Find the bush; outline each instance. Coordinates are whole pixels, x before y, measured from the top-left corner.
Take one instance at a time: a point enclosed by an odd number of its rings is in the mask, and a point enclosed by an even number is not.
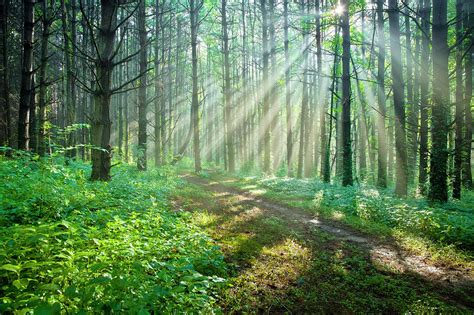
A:
[[[192,225],[188,214],[171,212],[167,200],[168,193],[180,182],[170,169],[156,169],[146,172],[139,172],[130,166],[119,166],[114,169],[112,182],[88,182],[90,171],[87,165],[75,162],[66,167],[48,160],[34,161],[26,159],[0,161],[0,205],[1,209],[0,250],[0,313],[18,312],[69,313],[120,312],[146,314],[150,312],[161,313],[176,310],[195,310],[211,313],[216,310],[216,292],[223,286],[226,269],[221,253],[212,240]]]

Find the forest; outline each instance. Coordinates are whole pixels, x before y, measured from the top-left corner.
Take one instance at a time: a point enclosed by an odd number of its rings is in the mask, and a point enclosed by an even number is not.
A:
[[[474,310],[474,261],[473,114],[474,1],[465,0],[0,0],[0,314],[472,314]]]

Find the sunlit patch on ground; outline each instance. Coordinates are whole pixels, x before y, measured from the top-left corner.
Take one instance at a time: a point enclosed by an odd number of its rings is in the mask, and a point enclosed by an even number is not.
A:
[[[284,309],[287,302],[285,296],[289,288],[297,286],[303,281],[302,277],[309,269],[311,265],[311,253],[309,249],[303,246],[293,239],[288,238],[273,246],[268,246],[264,247],[259,255],[251,260],[250,266],[243,272],[238,275],[235,280],[235,286],[227,292],[227,297],[232,305],[241,305],[240,311],[249,311],[256,308],[261,310]],[[234,307],[235,312],[239,310]]]

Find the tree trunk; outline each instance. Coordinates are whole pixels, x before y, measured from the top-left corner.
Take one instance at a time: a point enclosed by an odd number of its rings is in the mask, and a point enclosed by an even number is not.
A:
[[[473,129],[472,108],[471,104],[473,91],[473,85],[472,74],[473,68],[472,64],[474,49],[473,47],[474,43],[474,35],[472,30],[474,29],[474,6],[471,1],[464,4],[469,4],[469,7],[464,9],[467,13],[466,22],[467,26],[465,29],[471,28],[471,32],[465,41],[466,52],[465,63],[465,110],[465,133],[464,138],[465,140],[462,177],[463,185],[468,189],[472,189],[473,187],[471,161],[471,153]]]
[[[350,36],[349,13],[349,0],[342,0],[341,5],[344,9],[341,21],[341,25],[343,40],[343,44],[342,65],[343,69],[342,76],[342,145],[343,153],[342,168],[343,172],[342,181],[342,186],[348,186],[353,184],[352,169],[352,159],[351,136],[351,98],[350,75]]]
[[[262,16],[262,40],[263,58],[262,81],[263,85],[261,89],[263,94],[263,110],[261,124],[263,128],[263,150],[264,154],[263,163],[263,170],[266,174],[270,172],[270,149],[271,151],[270,142],[270,130],[269,126],[271,122],[269,121],[270,111],[270,105],[269,80],[268,76],[269,68],[269,57],[268,30],[269,24],[268,20],[266,4],[265,0],[260,0],[260,5]]]
[[[403,77],[401,57],[400,30],[398,4],[398,0],[389,0],[389,18],[390,36],[391,58],[392,83],[393,95],[393,100],[395,116],[395,131],[396,165],[396,184],[395,193],[399,196],[407,196],[407,151],[406,144],[405,121],[404,91],[403,84]]]
[[[155,166],[158,167],[162,165],[162,159],[161,136],[161,116],[160,99],[163,95],[163,86],[161,82],[160,65],[160,59],[159,55],[160,51],[160,45],[155,44],[154,57],[155,58],[154,63],[155,74],[154,85],[155,92],[154,107],[154,119],[155,123],[154,130],[154,143],[155,145],[154,150]],[[155,9],[155,38],[157,42],[160,35],[160,30],[162,27],[162,14],[160,11],[160,0],[156,0]]]
[[[430,53],[430,28],[431,0],[424,0],[421,11],[422,40],[421,41],[421,55],[420,68],[421,72],[420,77],[420,145],[419,160],[420,158],[419,167],[419,189],[422,194],[426,194],[426,189],[428,169],[428,160],[429,156],[428,149],[428,126],[429,94],[429,75],[430,67],[429,63]]]
[[[48,145],[46,141],[47,136],[46,123],[47,119],[46,115],[47,99],[46,101],[47,83],[47,79],[46,74],[48,58],[48,51],[49,29],[52,21],[49,16],[48,7],[48,1],[44,0],[41,5],[42,7],[42,25],[41,46],[41,50],[39,74],[39,95],[38,99],[39,115],[39,122],[38,145],[38,154],[43,157],[47,152]]]
[[[33,81],[33,40],[34,18],[34,0],[23,0],[23,17],[24,19],[23,32],[22,68],[19,107],[18,134],[18,149],[23,150],[30,150],[29,141],[29,136],[30,106],[34,87],[32,83]]]
[[[197,48],[197,35],[199,24],[199,12],[202,5],[201,0],[190,0],[190,8],[191,30],[192,61],[192,109],[191,114],[192,118],[193,138],[193,148],[195,168],[196,173],[201,171],[200,145],[199,130],[199,111],[198,88],[198,78],[197,69],[198,65]]]
[[[137,166],[138,170],[146,170],[147,166],[147,119],[146,115],[147,107],[147,77],[146,73],[147,69],[147,33],[145,24],[146,16],[146,7],[145,0],[140,0],[138,11],[138,32],[140,49],[139,56],[139,72],[141,75],[139,80],[138,101],[138,151]]]
[[[404,21],[405,19],[406,57],[406,79],[407,111],[408,115],[407,119],[408,125],[406,136],[407,140],[407,165],[413,166],[407,169],[407,181],[412,182],[414,178],[414,174],[416,162],[417,148],[417,130],[418,126],[417,119],[417,106],[414,101],[413,90],[413,67],[412,44],[412,36],[410,26],[409,8],[406,8],[405,16]]]
[[[461,174],[462,170],[463,124],[464,111],[463,70],[462,58],[463,52],[462,45],[458,45],[456,49],[456,85],[455,100],[456,104],[455,115],[455,143],[453,185],[453,198],[457,199],[461,199]],[[456,22],[456,41],[460,41],[463,35],[463,20],[459,17],[463,16],[462,12],[463,6],[463,0],[456,0],[456,15],[458,18]]]
[[[304,172],[304,163],[310,163],[310,161],[304,161],[305,153],[305,144],[307,128],[308,104],[309,99],[308,92],[308,83],[309,75],[308,77],[309,67],[309,46],[310,34],[308,17],[306,15],[305,7],[305,3],[303,0],[301,3],[301,13],[303,17],[302,24],[302,35],[303,39],[302,43],[303,47],[303,72],[302,95],[302,101],[300,119],[300,127],[298,161],[297,178],[301,178],[305,175]]]
[[[284,0],[284,13],[283,11],[284,19],[284,44],[285,66],[285,96],[286,118],[287,131],[286,142],[286,150],[287,155],[286,159],[287,165],[287,173],[289,177],[293,177],[293,163],[292,159],[293,153],[293,131],[292,118],[291,95],[290,68],[289,45],[288,28],[289,30],[288,11],[288,0]]]
[[[96,85],[91,121],[91,143],[94,148],[91,153],[92,165],[91,180],[110,180],[110,174],[112,150],[110,143],[111,122],[109,116],[111,93],[111,79],[114,66],[112,58],[113,56],[116,33],[118,2],[114,0],[101,0],[101,8],[100,12],[101,18],[97,37],[98,55],[96,61],[96,73],[98,81]]]
[[[429,199],[435,201],[446,202],[448,198],[447,183],[447,160],[448,156],[447,141],[447,135],[449,131],[447,120],[449,113],[449,78],[448,65],[449,49],[447,43],[447,32],[448,28],[447,21],[447,0],[433,0],[432,44],[433,48],[433,90],[432,113],[432,131],[431,129],[432,142],[430,172],[430,186]]]
[[[7,24],[8,14],[9,0],[0,0],[0,54],[1,58],[0,75],[0,146],[11,146],[10,139],[10,113],[9,90],[8,59],[8,49],[7,45],[8,29],[8,22]]]
[[[232,173],[235,172],[235,147],[234,130],[234,126],[233,122],[235,118],[233,112],[233,108],[231,92],[230,72],[229,51],[229,43],[226,6],[227,2],[226,0],[222,0],[221,3],[222,26],[223,42],[224,75],[224,103],[226,119],[225,120],[226,127],[225,142],[227,147],[228,165],[228,171]]]
[[[377,67],[377,87],[378,85],[377,94],[378,107],[377,122],[377,134],[378,144],[377,153],[378,157],[377,162],[378,169],[377,176],[377,186],[381,188],[387,188],[387,136],[385,128],[386,107],[385,86],[385,45],[384,22],[384,12],[383,10],[384,0],[377,0],[377,22],[376,26],[377,32],[378,56]]]

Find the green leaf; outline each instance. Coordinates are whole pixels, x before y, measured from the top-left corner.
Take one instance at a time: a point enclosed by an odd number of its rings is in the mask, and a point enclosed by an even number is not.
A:
[[[0,267],[0,269],[1,269],[14,272],[17,273],[19,273],[21,270],[21,266],[18,265],[6,264]]]
[[[34,313],[36,315],[49,315],[60,314],[60,309],[61,311],[60,305],[57,303],[56,303],[52,305],[48,303],[42,303],[44,304],[40,304],[39,306],[35,308]]]
[[[13,281],[13,286],[14,286],[19,290],[25,290],[27,288],[29,281],[29,279],[24,279],[24,278],[22,279],[18,279]]]

